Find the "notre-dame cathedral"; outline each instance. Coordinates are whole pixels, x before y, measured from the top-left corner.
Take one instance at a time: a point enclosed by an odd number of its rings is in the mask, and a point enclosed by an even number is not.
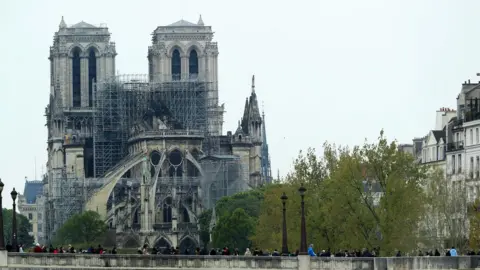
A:
[[[62,19],[50,50],[50,101],[45,111],[48,129],[48,161],[42,197],[37,201],[39,214],[38,223],[43,232],[38,232],[39,241],[50,242],[61,225],[74,214],[89,210],[97,212],[109,226],[109,234],[118,247],[137,247],[146,243],[157,247],[178,246],[183,249],[200,245],[198,219],[202,211],[213,207],[217,199],[272,181],[265,128],[265,116],[260,111],[253,76],[243,115],[239,115],[238,129],[223,134],[224,104],[219,105],[218,68],[218,43],[213,41],[214,33],[211,26],[206,26],[200,16],[197,23],[181,20],[169,25],[157,27],[152,34],[152,44],[148,48],[148,75],[120,75],[115,73],[117,50],[106,25],[94,25],[84,22],[69,25]]]

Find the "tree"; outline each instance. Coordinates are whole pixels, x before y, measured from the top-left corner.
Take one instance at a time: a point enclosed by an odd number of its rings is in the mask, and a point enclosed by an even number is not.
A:
[[[101,218],[99,214],[93,211],[87,211],[82,213],[74,215],[64,223],[62,227],[57,231],[56,241],[55,242],[59,244],[69,244],[73,243],[78,244],[90,244],[97,243],[103,240],[103,238],[107,230],[107,226]]]
[[[470,248],[474,250],[478,248],[480,245],[480,201],[478,198],[473,204],[469,205],[468,209],[469,219],[469,244]]]
[[[428,246],[440,247],[449,246],[462,247],[465,243],[465,235],[467,228],[467,207],[466,203],[467,199],[464,190],[463,183],[458,181],[454,183],[447,177],[442,169],[436,168],[429,168],[429,171],[425,188],[427,200],[427,211],[421,225],[421,235],[425,236],[421,240]]]
[[[216,245],[223,246],[228,244],[232,247],[243,249],[247,247],[250,242],[249,238],[254,234],[255,227],[260,211],[265,189],[268,189],[271,185],[266,186],[238,193],[231,196],[226,196],[217,201],[215,207],[217,220],[216,221],[216,226],[213,230],[212,235],[213,244]],[[210,223],[212,213],[207,211],[201,216],[200,225],[201,235],[202,241],[210,240]],[[249,217],[237,225],[235,222],[229,222],[238,218],[234,213],[239,214],[239,210],[244,211],[240,214]],[[242,228],[237,228],[238,226],[242,226]],[[227,226],[235,226],[231,228]],[[226,239],[231,239],[226,242]]]
[[[237,193],[231,196],[226,196],[217,201],[215,206],[216,208],[216,213],[217,217],[221,217],[225,214],[231,214],[235,209],[240,208],[244,209],[246,213],[250,216],[254,217],[258,217],[263,199],[265,186],[264,188],[253,189],[248,191]]]
[[[28,233],[32,231],[32,225],[29,221],[27,217],[21,214],[16,213],[17,226],[17,244],[23,244],[27,246],[35,244],[34,243],[35,238]],[[4,230],[5,244],[9,243],[12,244],[12,230],[13,210],[4,208],[2,211],[3,217],[4,226]]]
[[[201,243],[203,243],[204,247],[206,247],[210,241],[210,223],[212,216],[212,211],[213,210],[209,209],[205,211],[200,214],[199,218],[200,232],[199,234]]]
[[[284,191],[289,197],[287,204],[287,218],[290,248],[299,246],[300,224],[300,199],[297,192],[300,182],[305,183],[307,190],[306,201],[307,236],[309,241],[318,247],[335,249],[356,248],[379,248],[383,255],[391,255],[398,249],[405,251],[415,249],[417,241],[417,233],[418,224],[425,211],[424,205],[426,201],[422,187],[426,175],[423,167],[415,163],[412,156],[398,150],[395,142],[388,142],[382,131],[376,143],[366,143],[362,146],[353,148],[341,147],[325,143],[323,157],[317,157],[313,149],[309,149],[305,157],[301,152],[294,164],[294,170],[287,178],[287,184],[270,196],[265,195],[257,228],[258,234],[253,237],[254,243],[261,248],[277,248],[281,246],[280,236],[281,212],[280,193]],[[264,233],[267,228],[272,228],[270,233]]]
[[[213,244],[217,247],[221,247],[226,246],[232,248],[237,248],[242,251],[251,246],[249,238],[254,230],[255,228],[255,219],[248,215],[246,211],[242,208],[237,208],[230,214],[225,214],[220,217],[219,221],[213,231]]]

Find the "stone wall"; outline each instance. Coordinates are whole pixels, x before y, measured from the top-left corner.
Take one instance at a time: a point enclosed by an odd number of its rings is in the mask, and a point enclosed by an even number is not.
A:
[[[479,267],[480,256],[462,257],[419,257],[365,258],[346,258],[310,257],[306,256],[294,257],[247,257],[241,256],[237,257],[231,256],[176,256],[150,255],[108,255],[66,254],[32,253],[8,253],[8,267],[0,266],[0,269],[46,270],[55,269],[103,269],[107,268],[116,269],[161,269],[186,268],[200,270],[214,269],[215,270],[226,269],[245,270],[249,269],[272,270],[286,269],[291,270],[325,270],[329,269],[352,270],[411,270],[468,269],[474,269]]]
[[[112,255],[108,254],[102,255],[78,254],[62,254],[40,253],[8,253],[8,269],[28,269],[33,266],[47,266],[65,269],[70,267],[92,269],[107,267],[118,269],[126,268],[131,269],[137,269],[154,268],[158,269],[181,268],[208,269],[269,269],[274,270],[287,269],[298,270],[298,264],[297,259],[293,257],[251,257],[219,256],[175,256],[153,255]]]

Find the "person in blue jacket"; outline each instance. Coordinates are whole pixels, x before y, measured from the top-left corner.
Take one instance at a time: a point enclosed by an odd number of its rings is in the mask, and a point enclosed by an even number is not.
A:
[[[310,244],[309,248],[308,249],[308,255],[313,257],[316,256],[317,256],[314,251],[313,248],[313,244]]]
[[[457,252],[455,248],[453,246],[450,250],[450,256],[457,256]]]

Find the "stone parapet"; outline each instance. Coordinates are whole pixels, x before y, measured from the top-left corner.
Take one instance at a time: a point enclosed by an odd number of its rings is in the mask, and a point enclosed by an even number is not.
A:
[[[212,269],[216,270],[225,269],[252,269],[274,270],[278,269],[319,270],[335,269],[346,270],[405,270],[409,269],[418,270],[459,269],[475,269],[479,267],[480,256],[458,257],[402,257],[380,258],[339,258],[298,256],[300,257],[276,257],[214,256],[193,256],[137,255],[133,254],[121,255],[61,254],[39,253],[8,253],[8,264],[1,264],[0,269],[100,269],[108,268],[117,269],[162,269],[185,268],[201,270]]]

